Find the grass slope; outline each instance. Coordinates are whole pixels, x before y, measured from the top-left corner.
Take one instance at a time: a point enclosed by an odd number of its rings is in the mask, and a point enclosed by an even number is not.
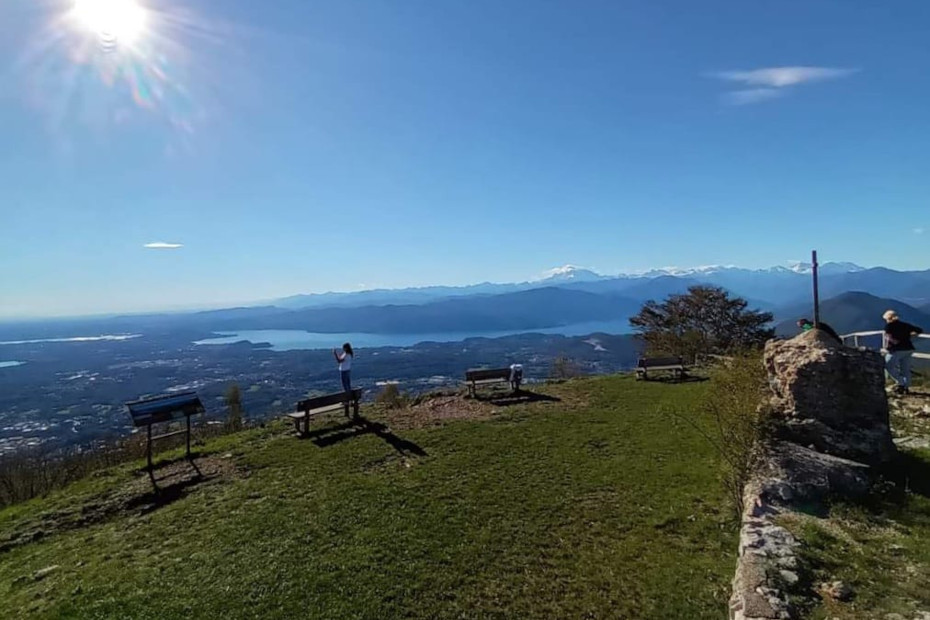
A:
[[[456,420],[431,427],[357,434],[338,430],[325,441],[300,440],[277,427],[214,440],[201,452],[233,455],[228,461],[247,473],[196,487],[176,501],[146,513],[123,511],[81,527],[59,531],[0,553],[0,617],[164,618],[307,618],[719,618],[725,613],[737,536],[717,479],[717,454],[687,426],[656,412],[660,404],[687,410],[707,389],[701,384],[638,383],[628,378],[606,377],[537,388],[562,400],[498,408],[489,420]],[[114,487],[140,476],[127,468],[88,479],[52,496],[0,511],[0,535],[27,528],[59,510],[83,511]],[[367,407],[362,414],[372,420],[390,415]],[[39,570],[58,565],[44,577]]]

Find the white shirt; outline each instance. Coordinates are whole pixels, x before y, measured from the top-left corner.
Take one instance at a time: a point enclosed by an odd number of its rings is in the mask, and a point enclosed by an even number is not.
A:
[[[344,352],[340,354],[344,357],[342,357],[338,367],[339,371],[348,371],[351,369],[352,361],[353,356]]]

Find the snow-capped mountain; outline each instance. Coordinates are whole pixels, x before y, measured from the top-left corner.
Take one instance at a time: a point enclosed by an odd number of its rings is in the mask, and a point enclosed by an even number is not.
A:
[[[737,269],[735,266],[729,265],[725,266],[719,265],[708,265],[688,268],[676,267],[672,266],[655,269],[640,273],[632,274],[621,274],[621,277],[630,277],[651,278],[668,276],[679,277],[688,277],[698,275],[706,275],[728,270]]]
[[[622,274],[618,277],[636,277],[651,278],[667,276],[684,277],[706,276],[727,273],[760,274],[783,273],[810,274],[812,270],[812,264],[803,262],[791,262],[786,266],[776,266],[768,268],[756,269],[741,268],[734,265],[710,265],[687,268],[677,267],[666,267],[635,274]],[[850,262],[830,262],[819,265],[819,274],[834,274],[853,273],[864,271],[865,268]]]
[[[546,271],[537,279],[533,282],[546,283],[587,282],[592,282],[610,278],[610,276],[604,276],[588,269],[568,264],[563,266],[554,268]]]
[[[829,262],[819,265],[819,274],[840,274],[861,272],[867,269],[851,262]],[[778,266],[765,270],[772,273],[785,272],[789,272],[807,275],[811,274],[813,267],[811,263],[799,261],[792,261],[786,266]]]
[[[696,283],[722,287],[760,307],[773,309],[804,302],[811,296],[810,263],[796,262],[785,265],[761,269],[751,269],[729,265],[708,265],[689,268],[669,267],[631,274],[605,275],[589,269],[570,264],[550,269],[531,281],[503,283],[485,283],[466,286],[440,286],[302,295],[272,302],[280,307],[291,308],[379,306],[388,305],[416,305],[462,297],[498,295],[551,287],[641,301],[648,299],[662,299],[671,294],[680,294]],[[848,262],[828,262],[820,265],[820,292],[823,299],[850,291],[865,291],[878,296],[917,305],[927,304],[930,300],[930,271],[897,271],[881,267],[867,268]]]

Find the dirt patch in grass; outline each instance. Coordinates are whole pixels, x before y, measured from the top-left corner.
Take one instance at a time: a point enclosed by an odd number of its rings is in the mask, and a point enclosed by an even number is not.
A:
[[[392,412],[391,419],[392,425],[401,428],[419,428],[440,425],[449,420],[470,419],[487,419],[500,411],[489,403],[463,397],[458,395],[432,397],[422,402]]]
[[[537,391],[521,391],[514,393],[509,390],[499,389],[481,391],[476,397],[470,397],[463,393],[445,393],[424,396],[406,407],[392,410],[389,416],[391,425],[401,429],[420,428],[442,425],[452,420],[484,420],[506,412],[509,408],[537,403],[562,404],[562,398]]]
[[[154,475],[157,492],[146,470],[134,470],[129,479],[116,482],[113,488],[101,494],[96,494],[62,508],[58,508],[39,513],[35,517],[19,523],[12,531],[4,533],[0,539],[0,554],[17,546],[40,540],[63,531],[75,529],[102,522],[124,515],[140,515],[149,513],[186,496],[205,486],[217,484],[229,478],[246,476],[248,472],[237,467],[231,454],[197,457],[191,461],[183,458],[156,464]]]

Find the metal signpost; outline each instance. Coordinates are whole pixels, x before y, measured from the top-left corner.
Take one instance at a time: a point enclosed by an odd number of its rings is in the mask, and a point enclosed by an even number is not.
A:
[[[136,427],[147,426],[147,466],[149,474],[155,484],[153,471],[152,448],[153,441],[186,433],[186,458],[191,459],[190,445],[191,441],[191,416],[205,412],[205,408],[195,392],[186,392],[155,397],[126,403]],[[168,432],[153,436],[151,427],[155,424],[172,422],[182,417],[186,418],[186,425],[184,429]]]
[[[818,269],[817,251],[813,250],[812,253],[812,267],[813,289],[814,311],[814,324],[815,328],[819,328],[820,324],[819,294]]]

